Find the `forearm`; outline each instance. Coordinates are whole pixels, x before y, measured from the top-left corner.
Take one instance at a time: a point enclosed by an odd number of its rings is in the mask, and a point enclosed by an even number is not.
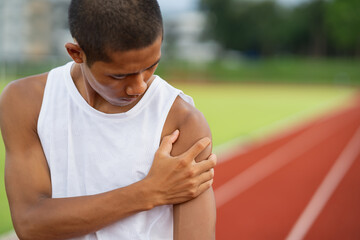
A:
[[[152,198],[146,190],[146,186],[143,182],[139,182],[127,187],[96,195],[70,198],[44,198],[38,201],[37,204],[33,204],[28,210],[23,212],[22,216],[14,217],[20,221],[14,221],[15,229],[21,239],[64,239],[88,234],[96,231],[121,219],[142,211],[151,209],[154,205],[151,201]]]

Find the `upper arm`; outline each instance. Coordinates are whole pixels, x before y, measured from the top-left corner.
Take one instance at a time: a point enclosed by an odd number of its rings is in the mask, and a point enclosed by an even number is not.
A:
[[[42,99],[41,85],[38,84],[39,77],[33,77],[28,79],[19,80],[8,85],[5,89],[0,97],[0,125],[6,151],[5,166],[5,182],[8,199],[15,228],[19,219],[23,217],[26,211],[43,196],[51,196],[50,174],[37,132],[37,119]],[[45,75],[39,78],[45,78]]]
[[[174,239],[185,239],[190,240],[194,239],[198,240],[205,239],[215,239],[215,233],[216,211],[214,195],[212,188],[210,188],[198,197],[190,201],[180,204],[174,206]],[[184,152],[200,139],[204,137],[211,137],[210,129],[202,113],[182,100],[182,99],[178,97],[173,106],[169,114],[167,121],[168,123],[172,120],[178,124],[174,127],[180,129],[180,135],[177,141],[173,146],[172,155],[178,155]],[[203,152],[198,155],[195,161],[200,161],[208,158],[212,150],[211,143]]]

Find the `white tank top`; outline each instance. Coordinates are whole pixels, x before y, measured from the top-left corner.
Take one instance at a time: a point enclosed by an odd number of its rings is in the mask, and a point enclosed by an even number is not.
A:
[[[51,172],[52,198],[59,198],[92,195],[124,187],[141,180],[146,176],[152,164],[154,155],[160,144],[162,130],[169,111],[178,94],[188,103],[193,104],[191,97],[185,95],[179,90],[174,88],[157,76],[152,83],[140,101],[131,109],[125,113],[107,114],[92,108],[79,93],[72,79],[70,72],[73,61],[63,66],[54,69],[49,73],[46,85],[41,109],[38,121],[38,133]],[[77,239],[94,239],[109,240],[120,239],[124,240],[173,239],[173,212],[171,204],[157,207],[149,211],[144,211],[123,219],[94,233]]]

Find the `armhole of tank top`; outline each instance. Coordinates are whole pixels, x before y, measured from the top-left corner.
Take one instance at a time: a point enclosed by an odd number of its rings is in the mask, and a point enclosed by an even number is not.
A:
[[[179,96],[186,102],[195,107],[195,104],[193,98],[191,96],[184,94],[181,90],[180,93],[177,95]]]
[[[50,80],[54,70],[51,70],[48,74],[45,85],[42,101],[40,110],[37,123],[37,130],[38,136],[42,129],[44,119],[44,115],[45,115],[48,103],[47,98],[48,100],[49,90],[49,85],[51,84],[49,80]]]

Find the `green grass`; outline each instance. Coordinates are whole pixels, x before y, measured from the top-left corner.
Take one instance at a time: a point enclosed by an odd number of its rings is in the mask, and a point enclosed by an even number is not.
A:
[[[355,89],[324,86],[279,85],[255,85],[233,84],[207,84],[199,85],[174,83],[176,86],[182,89],[186,93],[193,96],[196,105],[204,114],[207,119],[212,130],[214,145],[217,146],[239,137],[248,138],[254,138],[263,137],[266,132],[262,131],[260,136],[258,130],[274,124],[281,120],[288,118],[296,114],[300,115],[287,122],[285,126],[281,126],[275,125],[277,129],[315,116],[344,103],[351,95]],[[272,129],[268,129],[269,134]]]
[[[2,140],[0,140],[0,234],[9,231],[13,228],[10,216],[10,212],[9,210],[7,198],[5,193],[4,174],[5,153],[5,149]],[[8,81],[2,80],[0,78],[0,94]],[[1,138],[1,133],[0,136]]]
[[[2,141],[0,143],[0,154],[1,152],[0,161],[0,172],[1,170],[0,177],[1,177],[0,184],[0,230],[0,234],[6,232],[10,231],[12,228],[12,223],[10,217],[10,212],[9,210],[7,198],[5,192],[5,188],[3,178],[4,180],[4,174],[3,176],[4,170],[4,154],[5,150]]]

